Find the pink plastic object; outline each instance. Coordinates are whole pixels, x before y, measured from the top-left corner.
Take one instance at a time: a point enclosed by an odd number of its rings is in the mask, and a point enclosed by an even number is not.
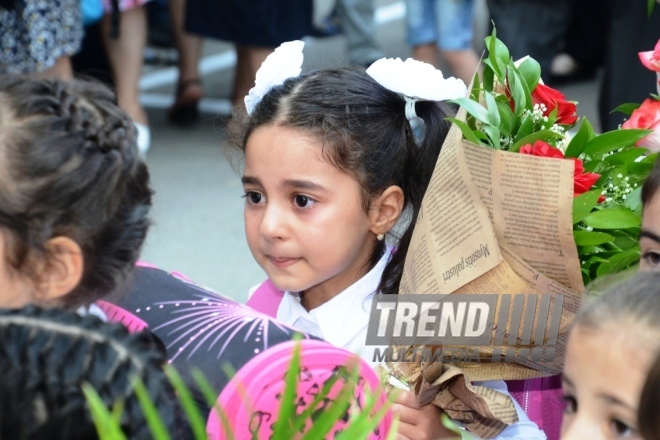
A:
[[[521,406],[527,415],[546,435],[548,440],[559,440],[561,426],[563,413],[563,394],[561,386],[561,375],[557,375],[548,377],[524,380],[514,380],[506,381],[511,396],[515,398]]]
[[[362,360],[355,355],[343,349],[334,347],[323,341],[311,340],[285,342],[265,351],[252,359],[240,369],[218,397],[217,404],[225,412],[234,440],[269,439],[273,433],[273,426],[278,417],[280,400],[286,387],[285,377],[288,371],[295,344],[300,344],[301,370],[296,398],[298,415],[309,405],[328,379],[339,372],[340,366],[352,365],[357,359],[360,379],[355,392],[358,407],[354,407],[352,411],[361,411],[361,406],[365,404],[364,391],[377,389],[380,384],[375,372]],[[210,440],[223,440],[228,438],[216,411],[212,410],[207,423],[207,430]],[[392,422],[392,416],[389,412],[368,438],[372,440],[385,439]],[[321,402],[317,410],[322,412],[330,403],[332,398],[337,396],[344,381],[340,378],[334,385],[329,394],[329,398]],[[349,416],[339,421],[325,438],[332,438],[346,426]],[[376,408],[385,403],[385,396],[381,394],[381,400]],[[308,421],[305,430],[310,429],[312,423]]]
[[[100,300],[95,303],[106,315],[108,322],[119,323],[125,326],[132,334],[143,330],[148,327],[147,323],[130,312],[114,304],[101,300]]]
[[[280,290],[267,278],[257,289],[248,300],[246,304],[247,305],[260,312],[272,317],[276,317],[279,306],[283,298],[284,292]]]

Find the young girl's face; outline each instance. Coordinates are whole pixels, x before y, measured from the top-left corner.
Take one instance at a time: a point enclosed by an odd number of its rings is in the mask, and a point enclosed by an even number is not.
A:
[[[660,270],[660,191],[658,191],[644,207],[642,223],[642,231],[640,241],[641,253],[640,270]]]
[[[305,291],[305,295],[318,294],[328,299],[339,293],[364,275],[368,269],[368,262],[376,243],[369,216],[363,208],[359,184],[353,177],[337,168],[322,157],[322,145],[319,140],[299,129],[275,125],[261,126],[252,133],[246,145],[245,166],[243,179],[246,201],[244,214],[247,240],[253,256],[278,288],[289,291]]]
[[[579,325],[573,329],[569,338],[563,376],[563,386],[565,405],[561,440],[578,440],[640,439],[637,430],[637,410],[643,384],[650,367],[651,357],[639,345],[639,336],[633,328],[618,328],[613,324],[602,329],[594,330],[584,328]]]

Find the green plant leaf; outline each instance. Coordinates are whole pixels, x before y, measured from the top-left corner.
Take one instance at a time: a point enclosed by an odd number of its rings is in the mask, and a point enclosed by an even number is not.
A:
[[[573,233],[576,245],[579,246],[594,246],[602,244],[608,242],[612,241],[616,238],[606,233],[601,232],[587,231],[574,231]]]
[[[626,168],[629,175],[646,176],[650,173],[653,168],[654,164],[644,161],[629,163]]]
[[[480,144],[479,140],[474,133],[466,123],[458,119],[454,118],[447,118],[445,119],[457,125],[460,129],[465,139],[476,144]]]
[[[541,69],[540,65],[537,61],[530,57],[524,60],[517,68],[525,82],[529,90],[532,91],[535,89],[539,82],[541,75]]]
[[[642,205],[641,196],[642,190],[642,186],[638,186],[638,187],[632,190],[627,196],[626,200],[624,201],[624,205],[632,211],[641,216]]]
[[[638,103],[625,103],[618,106],[609,113],[611,113],[618,112],[623,113],[629,116],[637,109],[642,105]]]
[[[194,400],[190,391],[185,385],[179,374],[177,372],[171,365],[167,365],[164,370],[170,382],[178,394],[179,401],[180,401],[184,411],[191,426],[195,440],[207,440],[206,429],[206,419],[202,415],[197,405]]]
[[[542,140],[546,141],[552,139],[559,139],[563,136],[555,132],[550,130],[542,130],[531,134],[515,142],[515,144],[511,147],[509,151],[518,152],[523,145],[529,144],[533,145],[535,141]]]
[[[295,396],[297,391],[301,360],[300,355],[300,344],[296,342],[293,352],[289,368],[286,375],[285,388],[280,404],[280,410],[273,431],[273,438],[280,439],[293,438],[294,434],[291,429],[292,424],[295,414],[296,407],[295,402]]]
[[[486,124],[491,124],[489,116],[488,110],[478,103],[468,98],[463,97],[449,101],[457,104],[464,108],[471,115],[476,119]]]
[[[656,0],[647,0],[647,14],[649,18],[650,18],[653,12]]]
[[[624,130],[616,130],[602,134],[590,140],[585,147],[583,153],[589,155],[596,155],[606,153],[623,147],[627,147],[635,144],[635,143],[653,131],[650,130],[626,129]]]
[[[494,32],[492,35],[485,38],[486,45],[489,49],[489,59],[495,64],[498,60],[502,65],[506,65],[509,63],[510,57],[509,51],[506,45],[494,35],[496,34]],[[500,69],[499,75],[502,76],[504,71]]]
[[[515,137],[515,142],[526,137],[533,133],[534,126],[532,116],[528,114],[522,120],[520,127],[519,127]]]
[[[497,99],[496,103],[499,114],[500,120],[499,128],[502,135],[507,137],[511,136],[513,131],[514,127],[515,120],[514,115],[509,106],[507,102],[503,102]]]
[[[119,420],[116,415],[110,412],[101,398],[93,387],[88,383],[84,383],[81,387],[88,406],[100,440],[126,440],[126,437],[121,428]],[[121,412],[121,404],[118,407]]]
[[[160,415],[143,382],[137,378],[132,381],[134,386],[135,393],[146,419],[150,431],[153,437],[158,440],[170,440],[171,437]]]
[[[499,113],[495,99],[491,93],[486,92],[484,95],[487,106],[488,115],[492,125],[498,127],[499,127],[500,123],[500,117]]]
[[[593,209],[596,205],[599,198],[601,194],[601,189],[588,191],[573,198],[573,225],[579,222],[587,216]]]
[[[605,262],[599,265],[596,271],[598,277],[619,272],[638,263],[640,256],[640,252],[638,248],[635,248],[615,254]]]
[[[498,127],[488,125],[484,125],[482,128],[483,132],[487,135],[494,149],[501,149],[500,140],[500,133]]]
[[[614,207],[593,212],[583,219],[583,221],[586,225],[596,229],[624,229],[639,226],[641,223],[641,217],[628,209],[621,207]]]
[[[200,391],[201,391],[204,397],[205,401],[209,408],[216,412],[221,422],[224,433],[227,440],[234,440],[233,430],[226,413],[222,407],[217,402],[217,394],[201,370],[197,368],[193,368],[191,374]]]
[[[491,66],[485,64],[483,70],[483,82],[482,82],[484,90],[487,92],[492,92],[494,83],[494,79],[495,75],[493,70]]]
[[[570,141],[565,153],[565,157],[571,157],[576,158],[580,156],[589,141],[594,138],[594,131],[592,126],[590,122],[585,118],[583,118],[580,128],[574,137]]]
[[[514,113],[517,117],[521,116],[523,112],[528,106],[529,102],[523,86],[523,80],[517,72],[512,62],[507,71],[507,77],[508,85],[514,104]]]
[[[646,153],[645,149],[634,147],[633,148],[625,149],[619,152],[606,157],[604,160],[605,163],[613,165],[624,165],[630,163],[634,163],[636,159],[642,156]]]

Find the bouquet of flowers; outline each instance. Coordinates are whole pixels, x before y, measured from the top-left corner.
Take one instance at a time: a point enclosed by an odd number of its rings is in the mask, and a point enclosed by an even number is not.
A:
[[[566,134],[579,123],[576,103],[567,100],[562,93],[540,82],[540,67],[531,57],[515,63],[510,59],[507,47],[493,35],[486,38],[490,56],[484,61],[483,81],[474,86],[469,97],[456,100],[469,114],[466,123],[456,120],[465,138],[477,144],[514,153],[574,161],[573,235],[580,259],[582,275],[585,284],[599,276],[620,271],[637,263],[640,255],[638,245],[641,221],[640,187],[657,160],[657,154],[649,154],[649,149],[660,149],[660,131],[654,133],[647,128],[660,128],[660,102],[648,99],[622,127],[626,129],[596,135],[589,121],[583,118],[577,133],[571,138]],[[654,66],[660,72],[660,42],[654,54],[658,56]],[[648,122],[650,113],[655,115],[653,127]],[[631,105],[623,105],[618,110],[633,110]]]

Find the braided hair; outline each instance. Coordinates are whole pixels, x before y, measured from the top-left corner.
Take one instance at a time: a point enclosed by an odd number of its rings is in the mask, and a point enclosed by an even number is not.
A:
[[[78,80],[66,82],[14,75],[0,76],[0,232],[4,232],[10,249],[5,257],[14,268],[35,280],[39,279],[35,263],[40,258],[48,258],[45,245],[49,239],[59,236],[69,237],[82,248],[85,269],[80,284],[63,298],[64,306],[73,307],[92,302],[114,290],[126,278],[137,258],[149,226],[148,214],[152,194],[147,167],[139,157],[136,142],[136,129],[128,116],[116,106],[114,94],[102,84]]]
[[[91,384],[108,408],[119,401],[124,403],[120,426],[128,439],[151,439],[145,416],[135,395],[132,379],[137,378],[143,382],[163,421],[175,439],[188,438],[189,428],[183,424],[182,413],[172,388],[161,368],[165,361],[164,355],[159,352],[152,336],[145,332],[130,334],[120,325],[104,323],[92,316],[82,317],[73,312],[55,308],[42,309],[32,305],[23,309],[0,310],[0,408],[0,439],[44,439],[88,440],[98,438],[81,386],[85,383]]]

